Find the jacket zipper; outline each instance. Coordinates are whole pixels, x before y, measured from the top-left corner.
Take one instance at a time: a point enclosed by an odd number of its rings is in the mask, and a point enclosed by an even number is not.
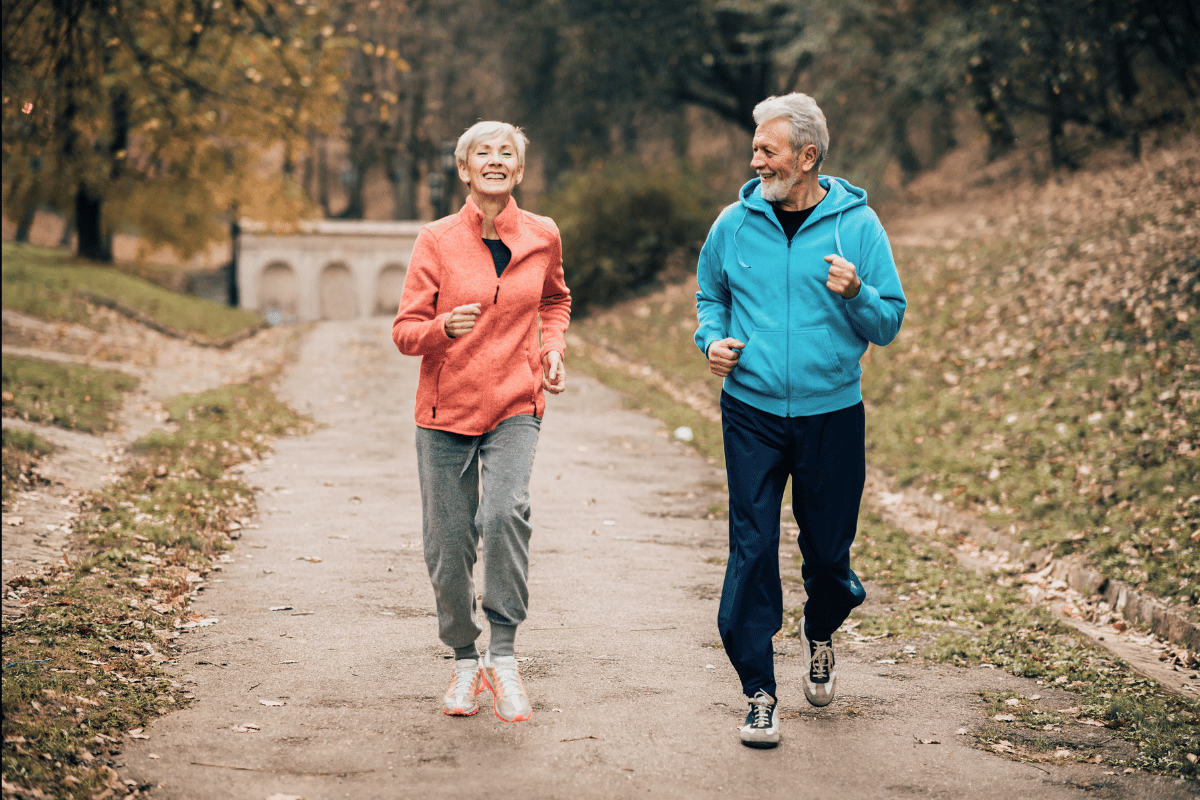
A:
[[[785,334],[785,363],[784,367],[785,381],[785,403],[786,415],[790,417],[790,403],[791,399],[790,382],[791,371],[790,366],[790,314],[791,308],[790,275],[790,266],[792,239],[788,238],[787,243],[786,271],[785,287],[787,295],[786,309],[787,307]]]

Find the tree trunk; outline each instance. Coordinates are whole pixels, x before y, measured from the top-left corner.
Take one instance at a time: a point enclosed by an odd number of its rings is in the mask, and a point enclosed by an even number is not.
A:
[[[902,171],[904,182],[908,182],[920,172],[921,168],[920,161],[908,138],[907,130],[908,116],[899,109],[893,109],[889,115],[890,119],[892,146],[892,151]]]
[[[30,185],[26,191],[19,193],[13,191],[13,195],[17,195],[22,200],[20,215],[18,219],[14,239],[17,243],[28,243],[30,233],[38,208],[38,202],[37,181],[35,177],[30,180]]]
[[[317,167],[316,172],[318,203],[322,210],[324,217],[328,218],[332,216],[331,212],[328,185],[328,171],[326,153],[326,142],[322,141],[317,146]]]
[[[227,302],[229,306],[238,307],[240,302],[238,279],[239,272],[240,234],[241,230],[236,203],[231,213],[230,228],[230,237],[231,243],[227,279]]]
[[[1016,137],[1005,111],[993,93],[993,84],[990,64],[986,57],[979,57],[967,68],[973,95],[972,102],[988,137],[989,145],[987,155],[988,160],[992,161],[1015,148]]]
[[[86,184],[81,183],[77,189],[75,199],[75,221],[77,233],[77,254],[83,258],[104,263],[113,263],[112,241],[111,236],[104,230],[102,222],[102,199],[91,191]]]
[[[954,109],[953,105],[943,92],[937,96],[937,110],[930,124],[931,160],[930,168],[936,166],[944,156],[957,146],[955,131]]]

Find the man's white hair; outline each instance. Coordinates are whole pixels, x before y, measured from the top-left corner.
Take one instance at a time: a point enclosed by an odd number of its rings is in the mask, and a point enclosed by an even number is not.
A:
[[[753,118],[757,126],[778,118],[786,118],[790,124],[790,141],[793,152],[797,157],[804,147],[810,144],[816,145],[818,151],[815,168],[819,169],[828,151],[829,137],[825,116],[812,97],[802,93],[795,92],[781,96],[771,96],[757,104],[753,111]]]
[[[517,152],[519,166],[523,167],[525,163],[525,148],[528,142],[528,138],[520,128],[508,123],[497,121],[480,121],[471,126],[460,136],[455,149],[455,157],[458,164],[462,165],[466,163],[469,151],[481,143],[503,136],[511,140]]]

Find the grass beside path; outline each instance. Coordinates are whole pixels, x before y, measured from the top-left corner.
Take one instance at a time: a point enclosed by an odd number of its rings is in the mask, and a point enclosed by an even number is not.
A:
[[[311,424],[258,385],[240,385],[174,398],[166,403],[175,432],[156,431],[133,445],[133,465],[120,481],[91,495],[72,525],[77,547],[72,558],[36,578],[17,578],[11,583],[26,615],[3,625],[3,776],[7,798],[10,784],[57,798],[104,796],[108,789],[129,793],[111,766],[125,736],[136,736],[147,719],[188,703],[189,695],[159,667],[172,659],[173,642],[189,629],[210,623],[189,612],[189,598],[197,591],[254,512],[253,493],[230,468],[266,453],[273,437],[298,432]]]
[[[88,433],[98,433],[111,430],[123,400],[123,394],[135,388],[139,380],[122,373],[85,366],[59,363],[24,357],[5,357],[2,362],[3,415]]]
[[[5,427],[2,433],[2,460],[3,470],[2,499],[6,504],[13,490],[28,488],[46,482],[33,470],[38,461],[53,452],[55,448],[51,443],[34,433],[20,429]]]
[[[41,318],[98,327],[93,305],[108,305],[173,335],[206,343],[222,343],[257,330],[265,325],[262,315],[170,291],[135,275],[140,271],[136,265],[103,266],[75,258],[66,251],[4,242],[2,271],[3,307]]]

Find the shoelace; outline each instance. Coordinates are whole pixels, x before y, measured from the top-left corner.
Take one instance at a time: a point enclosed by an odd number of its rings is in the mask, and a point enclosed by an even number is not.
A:
[[[812,642],[813,650],[810,671],[810,679],[816,682],[824,682],[828,680],[833,660],[833,654],[829,641],[824,642]]]
[[[517,668],[503,668],[493,665],[497,679],[500,684],[500,688],[502,696],[515,696],[521,694],[521,686]]]
[[[453,691],[453,695],[470,695],[472,687],[478,668],[467,670],[455,670],[455,683]]]
[[[753,707],[753,720],[752,727],[759,728],[769,728],[773,709],[773,706],[765,700],[760,700],[756,697],[749,701]]]

